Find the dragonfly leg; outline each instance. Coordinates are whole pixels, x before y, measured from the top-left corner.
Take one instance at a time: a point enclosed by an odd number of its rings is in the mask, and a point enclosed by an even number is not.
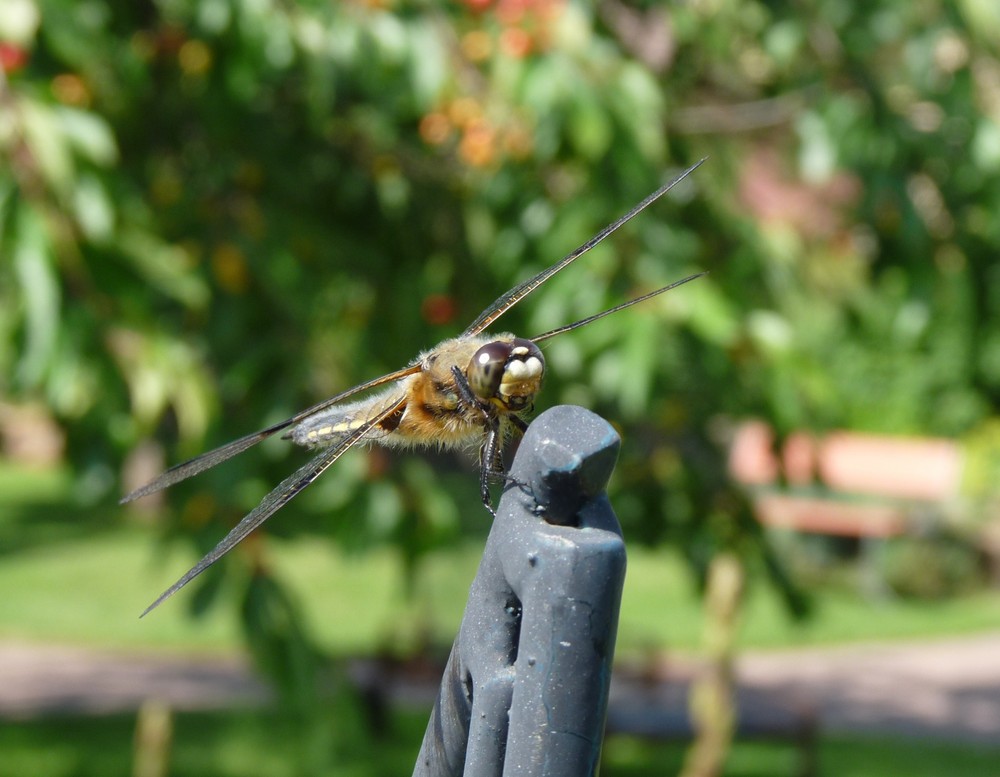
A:
[[[488,423],[493,416],[487,403],[477,397],[472,390],[466,377],[458,366],[453,366],[451,368],[454,379],[459,402],[464,409],[477,411],[482,415],[484,423]]]
[[[480,450],[480,484],[482,501],[491,514],[495,515],[492,505],[490,490],[490,480],[503,476],[502,464],[499,460],[501,454],[500,443],[499,423],[494,419],[487,427],[486,435]]]
[[[517,415],[507,414],[501,420],[490,405],[477,397],[472,390],[466,377],[457,366],[453,366],[452,371],[459,400],[464,409],[481,412],[485,435],[480,451],[480,485],[482,501],[489,511],[495,516],[491,501],[490,488],[490,480],[503,483],[510,482],[503,461],[503,448],[506,437],[501,425],[509,421],[521,436],[527,429],[527,423]]]
[[[459,401],[464,408],[481,414],[484,429],[486,433],[480,452],[480,488],[482,501],[491,514],[496,516],[492,506],[489,486],[491,478],[503,475],[502,464],[498,467],[498,462],[501,446],[500,421],[487,403],[476,397],[469,384],[467,379],[458,366],[453,366],[452,370]]]
[[[530,484],[520,481],[511,475],[503,459],[503,442],[506,438],[507,434],[501,434],[498,429],[498,437],[496,457],[493,466],[489,468],[489,474],[494,480],[503,483],[505,489],[511,485],[530,495],[532,491]],[[510,414],[504,417],[522,438],[528,428],[528,423],[518,415]]]

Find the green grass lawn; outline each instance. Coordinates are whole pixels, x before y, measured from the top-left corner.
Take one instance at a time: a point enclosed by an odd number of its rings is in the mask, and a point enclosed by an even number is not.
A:
[[[291,717],[256,711],[175,715],[169,774],[173,777],[295,777],[308,774],[335,774],[339,777],[389,777],[410,775],[426,723],[426,713],[405,712],[394,715],[388,731],[378,738],[341,711],[331,709],[312,731],[306,731]],[[101,777],[130,774],[135,720],[130,714],[104,717],[57,719],[26,723],[6,722],[0,728],[0,777]],[[945,775],[995,777],[1000,748],[983,748],[907,740],[825,737],[818,744],[817,760],[820,774],[841,777],[941,777]],[[606,740],[601,771],[602,777],[650,777],[677,774],[685,754],[684,743],[654,743],[615,735]],[[737,742],[723,772],[731,777],[776,777],[795,774],[803,753],[789,743]]]
[[[233,609],[219,606],[197,620],[187,616],[192,589],[186,589],[141,621],[138,616],[149,602],[197,559],[181,546],[161,546],[149,529],[121,524],[66,538],[40,542],[0,556],[0,590],[16,593],[0,597],[0,637],[163,649],[238,650],[241,640]],[[351,557],[327,542],[305,539],[294,541],[271,540],[268,545],[268,561],[297,597],[324,648],[339,655],[369,651],[386,645],[405,646],[408,641],[429,636],[440,644],[449,644],[459,623],[469,585],[477,567],[481,544],[470,544],[426,557],[419,571],[415,591],[409,591],[399,559],[389,549]],[[904,600],[872,601],[850,586],[816,591],[816,616],[803,624],[791,621],[771,587],[758,579],[752,587],[744,615],[741,642],[747,648],[771,648],[855,641],[945,636],[994,629],[1000,621],[1000,598],[992,591],[934,603]],[[619,656],[665,648],[687,651],[697,649],[701,638],[701,610],[688,570],[674,551],[631,548],[623,598],[618,645]],[[240,566],[239,554],[231,563]]]
[[[962,775],[966,777],[992,777],[996,776],[1000,748],[973,747],[921,741],[838,736],[821,738],[816,755],[817,774],[839,777],[889,777],[894,774],[912,777],[943,777],[947,775]],[[641,777],[678,774],[686,753],[682,743],[659,744],[623,737],[610,737],[605,744],[601,777]],[[734,745],[722,773],[728,777],[776,777],[797,775],[803,753],[790,744],[740,741]]]

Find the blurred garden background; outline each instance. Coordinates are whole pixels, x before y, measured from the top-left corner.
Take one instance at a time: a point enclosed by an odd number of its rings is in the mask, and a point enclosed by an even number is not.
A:
[[[460,0],[444,3],[379,0],[1,0],[0,22],[0,641],[214,656],[246,652],[278,691],[273,706],[174,716],[172,775],[409,774],[428,711],[408,710],[384,732],[372,731],[342,667],[347,656],[434,657],[450,644],[488,527],[473,455],[355,450],[222,562],[145,620],[136,616],[305,457],[277,439],[150,500],[119,508],[117,498],[176,462],[281,420],[339,391],[407,364],[420,351],[460,331],[498,295],[568,253],[687,165],[709,158],[684,184],[507,314],[498,328],[530,337],[703,269],[709,276],[545,345],[549,374],[538,409],[570,401],[605,415],[625,440],[610,494],[631,551],[617,655],[637,665],[668,653],[729,659],[730,651],[975,634],[997,629],[997,478],[1000,462],[1000,6],[990,0],[891,2]],[[133,714],[0,721],[0,775],[127,774],[141,760]],[[939,439],[961,465],[932,500],[895,492],[837,493],[822,476],[822,439],[845,430],[863,440]],[[987,774],[998,753],[957,746],[923,752],[891,739],[822,738],[820,764],[832,774]],[[906,526],[890,538],[764,529],[753,506],[763,493],[893,509]],[[676,774],[688,744],[608,743],[605,775]],[[763,477],[734,481],[727,461],[749,419],[765,423]],[[726,774],[787,772],[785,750],[749,747],[737,738]],[[731,610],[705,596],[720,558],[739,569]],[[807,439],[804,471],[793,452]]]

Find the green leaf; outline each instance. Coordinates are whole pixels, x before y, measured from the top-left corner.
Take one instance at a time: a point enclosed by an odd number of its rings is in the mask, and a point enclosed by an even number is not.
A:
[[[18,369],[18,381],[28,387],[36,387],[40,384],[54,354],[58,336],[60,297],[60,290],[52,251],[43,216],[30,206],[19,208],[13,240],[14,246],[13,255],[15,271],[24,307],[25,337]]]
[[[1000,169],[1000,125],[988,118],[981,118],[977,123],[971,148],[972,158],[976,165],[984,171],[995,172]]]
[[[35,3],[30,0],[5,0],[0,5],[0,40],[22,46],[28,46],[36,34],[40,19],[40,12]]]
[[[20,105],[23,118],[22,125],[26,144],[37,169],[49,187],[62,194],[68,193],[72,188],[75,171],[72,155],[72,151],[56,110],[42,102],[31,99],[23,99]]]
[[[126,227],[122,232],[119,239],[120,248],[140,273],[154,288],[194,309],[203,309],[210,301],[210,289],[204,280],[195,273],[191,260],[182,248],[163,242],[156,235],[136,227]]]
[[[568,131],[575,148],[585,159],[596,160],[606,154],[612,140],[613,132],[608,115],[592,94],[584,90],[579,90],[570,110]]]
[[[79,178],[75,187],[73,201],[76,218],[86,238],[95,242],[105,242],[111,238],[115,224],[115,214],[114,207],[102,183],[96,176],[84,175]]]
[[[102,118],[91,112],[64,107],[57,107],[54,112],[54,118],[65,136],[70,147],[84,158],[98,166],[106,167],[118,161],[118,153],[113,131],[108,123]]]
[[[978,34],[996,43],[1000,41],[1000,6],[993,0],[961,0],[959,4],[962,14],[966,17],[969,27]]]

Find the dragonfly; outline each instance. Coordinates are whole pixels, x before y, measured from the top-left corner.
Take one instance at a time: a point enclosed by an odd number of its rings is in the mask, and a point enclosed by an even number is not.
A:
[[[697,273],[573,323],[524,339],[508,333],[489,335],[484,331],[525,297],[582,256],[681,182],[704,162],[704,158],[682,172],[559,261],[503,294],[484,310],[461,334],[419,354],[408,366],[350,388],[287,419],[169,468],[155,479],[121,498],[122,504],[147,496],[225,462],[279,432],[296,444],[320,452],[281,482],[210,551],[145,609],[142,618],[209,568],[309,485],[354,446],[373,443],[400,447],[436,446],[444,449],[479,444],[480,490],[484,505],[492,513],[490,482],[503,476],[502,453],[506,441],[524,432],[544,376],[545,362],[538,344],[652,298],[706,274]],[[381,390],[359,400],[354,397],[382,386]]]

